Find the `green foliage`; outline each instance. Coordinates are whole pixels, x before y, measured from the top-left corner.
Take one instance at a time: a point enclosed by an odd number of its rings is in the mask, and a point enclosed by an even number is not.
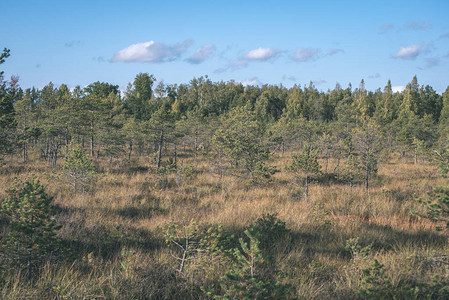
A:
[[[364,170],[364,175],[365,187],[368,191],[369,179],[373,174],[377,174],[378,168],[378,155],[381,149],[381,134],[378,128],[378,126],[371,122],[366,122],[362,127],[357,129],[354,131],[353,142],[354,147],[357,152],[358,156],[358,163],[360,167]]]
[[[276,214],[270,214],[268,213],[263,215],[259,218],[250,226],[249,231],[258,241],[261,249],[268,250],[272,248],[275,243],[279,242],[283,238],[284,238],[289,231],[286,227],[286,223],[277,217]]]
[[[448,173],[449,173],[449,151],[446,149],[444,149],[444,152],[440,153],[436,150],[434,150],[438,164],[438,167],[440,171],[441,176],[444,178],[446,178]]]
[[[348,240],[346,240],[345,250],[350,253],[353,259],[353,261],[356,261],[361,258],[366,259],[370,253],[371,251],[371,245],[366,246],[362,248],[362,247],[359,243],[359,237],[355,237],[357,238],[352,238]]]
[[[418,201],[424,205],[425,213],[423,214],[417,214],[423,217],[429,219],[433,222],[442,222],[446,223],[446,228],[449,228],[449,187],[435,187],[432,191],[427,193],[427,197],[424,199],[420,198]],[[437,227],[437,230],[441,230],[441,227]]]
[[[3,81],[3,70],[0,73],[0,154],[7,153],[11,153],[13,146],[14,136],[14,132],[16,125],[14,105],[17,95],[17,87],[18,77],[12,77],[10,82]],[[5,48],[0,55],[0,65],[4,63],[6,58],[10,57],[10,50]]]
[[[282,283],[277,277],[273,269],[266,269],[266,263],[259,246],[259,240],[251,234],[247,229],[244,234],[249,238],[249,244],[242,238],[239,240],[241,249],[234,249],[234,255],[235,263],[227,273],[221,278],[220,283],[222,291],[221,295],[215,295],[214,299],[284,299],[288,298],[291,292],[290,285]]]
[[[259,184],[261,185],[266,184],[272,181],[272,177],[275,173],[279,172],[279,170],[272,166],[267,165],[265,162],[260,162],[256,165],[255,169],[252,174],[251,183],[254,184]]]
[[[318,161],[318,151],[313,146],[307,145],[303,147],[302,152],[297,154],[293,154],[291,164],[286,169],[291,172],[296,174],[313,175],[319,174],[321,171],[321,167]]]
[[[87,189],[96,176],[96,169],[91,160],[84,152],[80,145],[71,143],[69,152],[65,158],[65,161],[63,167],[65,171],[68,178],[69,183],[73,186],[73,190],[76,192],[81,184],[83,194]]]
[[[436,275],[430,280],[426,282],[406,281],[400,281],[394,284],[386,273],[385,266],[375,259],[368,268],[363,270],[364,277],[362,279],[362,284],[358,294],[364,299],[448,299],[449,295],[449,290],[447,278]]]
[[[52,214],[51,203],[53,198],[45,193],[45,186],[41,185],[37,179],[28,179],[30,180],[16,181],[7,191],[7,197],[1,202],[1,214],[6,217],[8,224],[9,231],[1,246],[1,260],[9,267],[18,270],[25,269],[29,272],[35,269],[39,264],[43,263],[45,258],[50,257],[54,251],[58,250],[59,245],[56,235],[58,227],[55,220],[51,215]]]
[[[274,169],[265,166],[265,162],[268,158],[269,154],[268,149],[263,138],[264,132],[263,124],[257,119],[255,114],[247,107],[240,107],[232,110],[226,117],[222,119],[222,126],[215,133],[213,137],[213,144],[217,152],[222,152],[235,167],[235,169],[239,169],[249,174],[252,181],[256,182],[269,179],[274,172]]]
[[[190,181],[196,176],[197,172],[195,168],[192,164],[186,165],[182,162],[180,163],[179,163],[176,169],[176,182],[179,187],[183,183],[185,183]]]
[[[295,175],[294,180],[296,185],[298,180],[302,177],[304,177],[305,185],[305,194],[306,200],[308,197],[308,191],[309,177],[313,175],[317,175],[321,173],[321,167],[318,161],[318,150],[310,145],[305,145],[301,153],[295,154],[292,155],[292,159],[290,165],[287,166],[287,170],[291,172]]]
[[[192,268],[208,269],[213,268],[215,264],[220,264],[224,263],[226,254],[225,245],[227,240],[223,233],[221,225],[207,227],[201,226],[196,222],[192,220],[189,223],[182,225],[172,222],[168,223],[163,229],[165,239],[167,244],[173,247],[172,255],[177,261],[177,270],[181,275],[188,264]]]
[[[385,273],[384,265],[378,262],[377,258],[369,267],[363,270],[364,278],[363,276],[361,289],[359,291],[360,296],[366,299],[396,299],[396,292],[391,282],[388,277]]]
[[[351,154],[346,159],[343,166],[339,170],[337,176],[338,179],[344,182],[346,182],[351,186],[355,183],[363,178],[362,169],[359,163],[355,157],[355,156]]]

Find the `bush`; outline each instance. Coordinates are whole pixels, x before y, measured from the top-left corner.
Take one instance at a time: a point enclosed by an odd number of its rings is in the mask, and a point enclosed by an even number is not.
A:
[[[56,250],[58,250],[59,241],[56,238],[56,232],[59,228],[56,224],[55,220],[51,215],[51,203],[53,198],[47,195],[44,188],[37,179],[35,180],[16,181],[7,191],[7,197],[2,201],[1,208],[1,212],[6,218],[8,223],[9,231],[5,240],[1,246],[2,259],[7,268],[12,268],[17,270],[24,269],[31,272]]]
[[[249,231],[258,239],[261,249],[268,250],[273,247],[274,244],[284,237],[289,231],[286,227],[286,223],[281,220],[274,214],[267,214],[269,213],[263,215],[259,218],[250,226]]]
[[[419,199],[419,202],[425,205],[425,214],[417,214],[420,216],[429,219],[433,222],[444,222],[447,229],[449,226],[449,187],[437,187],[427,194],[427,199]],[[441,230],[441,227],[437,227],[437,230]]]
[[[291,292],[291,286],[281,282],[273,269],[268,269],[261,251],[260,251],[258,239],[251,234],[247,229],[245,233],[249,240],[249,244],[242,238],[239,240],[242,251],[238,248],[234,249],[235,264],[229,270],[220,280],[222,295],[215,295],[215,299],[288,299]]]
[[[386,268],[377,260],[371,263],[370,267],[363,270],[364,276],[362,280],[362,285],[359,291],[359,295],[364,299],[449,299],[449,291],[448,282],[446,278],[437,275],[427,282],[417,281],[406,281],[402,280],[394,284],[386,274]]]
[[[71,149],[68,154],[65,158],[65,162],[63,168],[66,172],[68,179],[69,183],[73,186],[73,190],[76,192],[78,188],[80,184],[82,189],[83,194],[96,176],[96,169],[92,162],[84,152],[80,145],[70,144]]]

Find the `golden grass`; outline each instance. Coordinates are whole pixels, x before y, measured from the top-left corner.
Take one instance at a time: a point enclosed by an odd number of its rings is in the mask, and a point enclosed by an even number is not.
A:
[[[4,190],[18,177],[36,176],[48,185],[47,192],[55,197],[54,204],[60,208],[57,217],[62,226],[59,237],[82,244],[91,260],[78,258],[72,264],[46,265],[39,280],[29,285],[12,276],[8,279],[1,295],[6,299],[12,299],[21,295],[37,298],[48,295],[56,299],[58,295],[91,298],[125,298],[123,290],[128,285],[135,286],[137,295],[143,288],[135,284],[142,278],[132,268],[150,270],[173,263],[160,229],[170,221],[177,222],[193,219],[201,223],[214,225],[221,223],[226,229],[242,231],[264,213],[275,213],[292,230],[292,244],[275,257],[279,268],[283,270],[296,290],[298,298],[317,299],[354,297],[360,287],[363,267],[367,267],[374,257],[388,267],[388,273],[393,281],[413,276],[430,277],[432,273],[445,271],[425,269],[422,264],[434,254],[447,253],[448,249],[446,235],[434,231],[435,224],[412,215],[411,210],[423,210],[415,199],[422,196],[434,186],[447,184],[446,180],[439,177],[435,167],[427,164],[413,164],[394,161],[380,164],[378,178],[373,180],[368,194],[360,184],[353,187],[337,183],[311,183],[309,200],[295,198],[297,187],[290,184],[291,176],[284,170],[290,156],[285,155],[273,162],[281,172],[275,175],[273,182],[265,186],[248,187],[243,179],[227,176],[222,179],[211,172],[208,160],[189,158],[184,160],[184,164],[193,164],[199,172],[192,178],[176,183],[176,174],[170,174],[166,179],[167,188],[158,186],[161,176],[151,172],[105,172],[99,177],[93,190],[86,194],[74,193],[65,182],[61,167],[51,168],[36,160],[26,164],[12,161],[9,165],[11,172],[2,167],[0,179],[0,198],[5,196]],[[358,236],[363,245],[374,245],[368,261],[353,262],[344,250],[345,240]],[[182,288],[170,282],[175,287],[155,285],[166,298],[177,298],[181,296],[170,289],[174,288],[185,293],[185,298],[196,298],[198,290],[186,283],[199,281],[187,271]],[[133,250],[131,257],[124,258],[120,251],[111,252],[111,257],[102,256],[100,252],[111,246]],[[136,163],[140,166],[153,168],[145,157],[140,157]],[[106,160],[98,162],[106,171],[109,166]],[[126,258],[130,260],[125,271],[123,266]],[[332,171],[335,162],[331,161],[328,169]]]

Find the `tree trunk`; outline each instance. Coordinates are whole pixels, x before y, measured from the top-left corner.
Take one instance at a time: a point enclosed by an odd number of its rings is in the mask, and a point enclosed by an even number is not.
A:
[[[90,140],[90,145],[91,155],[93,158],[94,154],[94,139],[93,135],[91,135]]]
[[[336,166],[335,166],[333,171],[335,172],[338,168],[340,163],[340,157],[337,158],[337,162]]]
[[[161,130],[160,133],[159,147],[157,159],[157,170],[159,170],[161,162],[162,151],[163,143],[163,130]]]
[[[24,142],[23,147],[23,161],[26,162],[27,160],[27,144],[28,143]]]
[[[129,145],[128,150],[129,148],[128,158],[130,161],[132,151],[133,149],[133,144],[131,140],[129,143]]]

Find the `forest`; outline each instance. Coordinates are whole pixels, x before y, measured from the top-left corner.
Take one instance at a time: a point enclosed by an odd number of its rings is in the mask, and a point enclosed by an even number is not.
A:
[[[281,85],[245,86],[235,81],[213,82],[206,76],[192,79],[189,83],[166,85],[148,73],[139,73],[123,92],[118,85],[96,81],[84,87],[49,83],[41,89],[21,87],[18,76],[5,79],[2,72],[0,78],[0,280],[2,299],[384,299],[449,299],[449,230],[449,87],[441,95],[428,85],[420,85],[415,75],[402,92],[393,92],[391,81],[374,91],[366,90],[363,78],[357,86],[336,84],[333,90],[319,91],[312,82],[287,88]],[[0,67],[11,53],[5,48],[0,56]]]

